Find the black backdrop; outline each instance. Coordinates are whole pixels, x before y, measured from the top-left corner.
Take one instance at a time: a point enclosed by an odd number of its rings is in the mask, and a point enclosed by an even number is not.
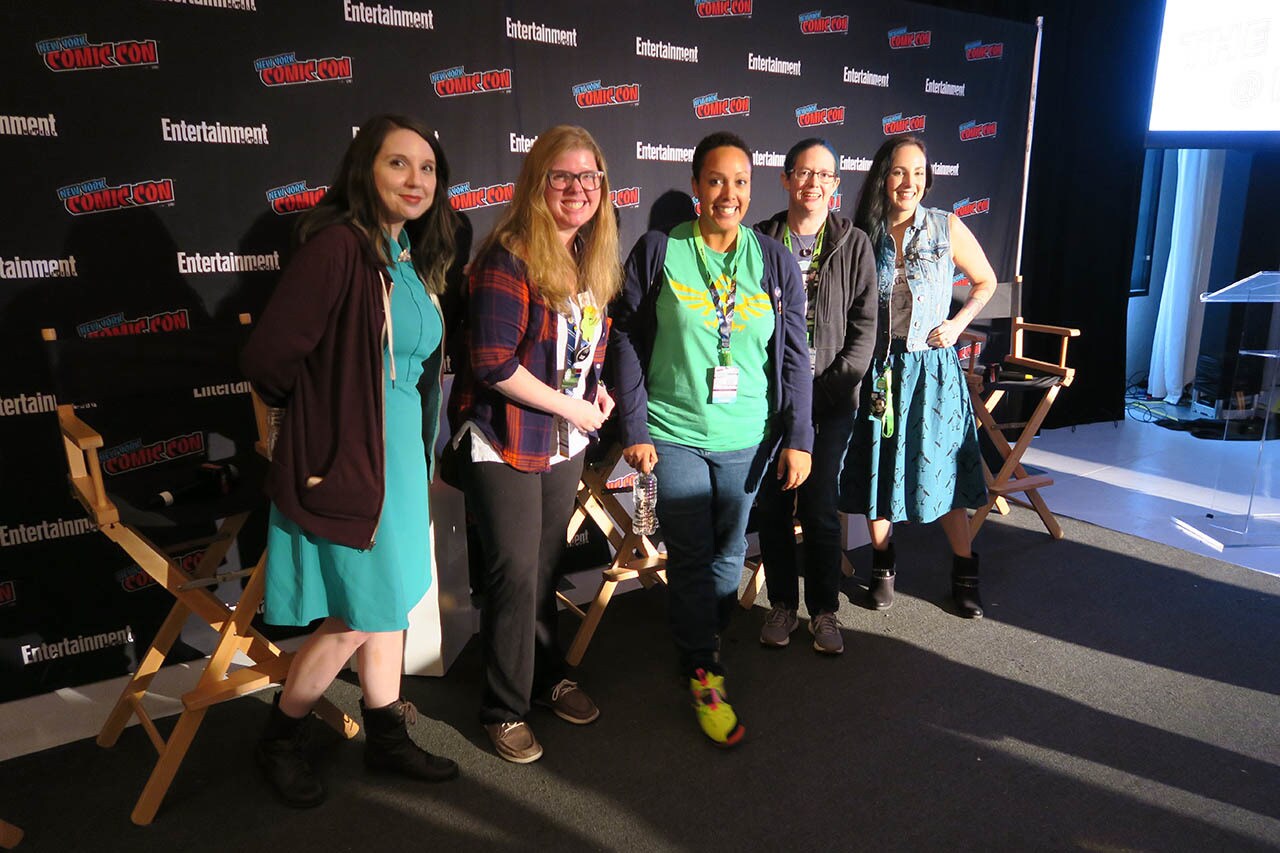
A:
[[[652,204],[668,190],[689,191],[688,155],[699,138],[717,128],[738,131],[757,152],[752,222],[785,206],[777,178],[784,151],[802,135],[827,135],[841,155],[840,209],[850,213],[870,157],[886,134],[913,127],[927,139],[938,176],[929,203],[964,214],[1003,280],[1014,271],[1034,27],[906,2],[847,2],[835,8],[780,2],[684,2],[606,7],[586,2],[433,4],[420,0],[397,3],[151,0],[147,2],[6,4],[3,33],[6,85],[0,100],[0,138],[7,220],[0,236],[0,630],[0,700],[125,672],[156,626],[168,598],[86,524],[67,492],[38,329],[53,325],[61,335],[164,333],[260,309],[270,294],[296,215],[321,195],[356,125],[373,112],[396,111],[420,115],[437,128],[453,168],[451,194],[482,237],[500,213],[531,137],[556,122],[583,124],[599,139],[607,156],[626,247],[646,229]],[[129,627],[127,643],[32,662],[31,649],[65,639],[112,634]]]

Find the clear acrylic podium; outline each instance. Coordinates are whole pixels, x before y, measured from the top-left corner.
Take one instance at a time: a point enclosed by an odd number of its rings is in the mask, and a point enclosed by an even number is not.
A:
[[[1258,307],[1245,310],[1271,310],[1270,329],[1265,346],[1240,346],[1237,372],[1246,359],[1261,359],[1261,384],[1253,406],[1254,415],[1262,420],[1251,483],[1219,473],[1211,507],[1204,513],[1176,515],[1173,520],[1185,532],[1217,549],[1244,547],[1280,547],[1280,385],[1280,271],[1263,271],[1217,291],[1200,295],[1203,302],[1244,304]],[[1231,429],[1233,423],[1229,420],[1223,429]]]

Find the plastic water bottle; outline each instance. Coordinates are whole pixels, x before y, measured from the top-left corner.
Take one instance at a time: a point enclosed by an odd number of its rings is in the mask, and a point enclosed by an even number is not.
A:
[[[656,507],[657,499],[657,477],[652,473],[638,473],[633,488],[633,503],[634,507],[632,523],[633,531],[642,535],[653,535],[657,529]]]

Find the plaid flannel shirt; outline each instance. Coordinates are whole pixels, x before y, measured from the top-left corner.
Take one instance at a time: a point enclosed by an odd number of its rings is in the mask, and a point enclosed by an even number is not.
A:
[[[466,354],[455,367],[456,373],[448,405],[449,424],[455,433],[468,421],[472,421],[507,464],[520,471],[535,472],[547,471],[556,440],[555,416],[512,400],[493,386],[512,376],[520,365],[553,389],[559,385],[556,368],[557,316],[540,296],[533,296],[523,261],[499,246],[477,261],[469,277],[467,315],[463,332]],[[593,366],[586,376],[585,400],[594,400],[605,353],[609,324],[606,318],[594,356]]]

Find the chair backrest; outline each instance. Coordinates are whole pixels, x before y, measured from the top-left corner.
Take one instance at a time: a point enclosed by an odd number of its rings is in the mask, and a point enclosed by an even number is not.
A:
[[[98,453],[104,489],[121,508],[144,509],[160,492],[189,487],[210,475],[212,462],[233,467],[233,477],[245,479],[247,488],[234,490],[240,499],[231,511],[259,498],[262,466],[254,447],[259,435],[250,386],[238,368],[238,355],[248,328],[244,317],[239,323],[211,323],[193,329],[103,338],[58,337],[50,330],[44,331],[54,392],[62,415],[77,418],[103,437]],[[169,516],[181,524],[182,508],[178,507]]]

